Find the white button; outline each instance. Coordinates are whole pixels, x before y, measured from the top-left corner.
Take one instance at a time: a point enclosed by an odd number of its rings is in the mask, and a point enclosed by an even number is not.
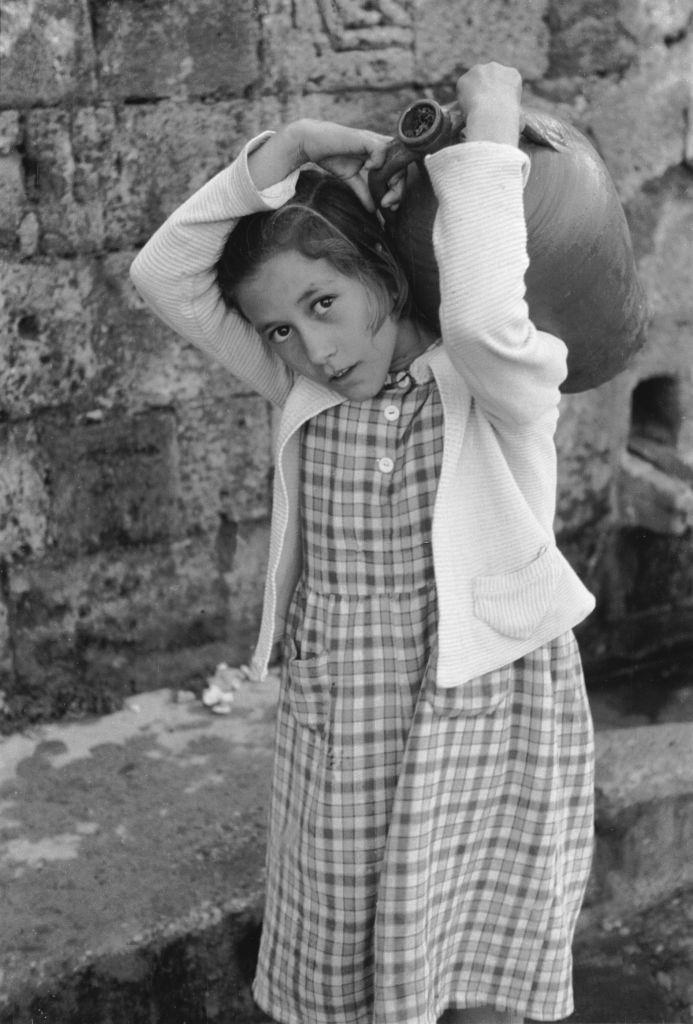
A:
[[[393,472],[394,466],[394,461],[389,457],[381,457],[378,461],[377,465],[380,471],[385,474],[389,474]]]
[[[405,373],[404,375],[397,380],[397,386],[401,389],[408,389],[410,381],[409,375]]]
[[[390,422],[394,422],[399,419],[400,414],[399,409],[394,405],[388,405],[384,410],[384,415],[386,419]]]

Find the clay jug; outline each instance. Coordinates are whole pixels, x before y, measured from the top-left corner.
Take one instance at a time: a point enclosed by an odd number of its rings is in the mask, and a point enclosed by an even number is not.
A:
[[[568,376],[561,389],[565,392],[580,392],[604,383],[619,373],[644,342],[647,318],[646,301],[636,271],[629,230],[615,187],[601,158],[582,133],[569,124],[543,112],[524,110],[519,147],[530,156],[531,168],[524,192],[530,264],[525,279],[528,306],[534,325],[563,339],[568,349]],[[429,99],[413,103],[402,115],[384,167],[370,173],[369,186],[377,207],[387,187],[387,181],[396,171],[406,168],[405,194],[396,213],[383,212],[387,232],[408,276],[419,315],[438,331],[439,283],[431,236],[437,203],[423,164],[423,155],[462,140],[463,122],[455,106],[444,108]]]

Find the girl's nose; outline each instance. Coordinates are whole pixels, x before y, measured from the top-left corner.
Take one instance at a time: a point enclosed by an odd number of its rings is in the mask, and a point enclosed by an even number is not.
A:
[[[304,330],[303,337],[303,342],[306,353],[311,363],[314,365],[322,367],[336,354],[336,343],[330,334],[323,329]]]

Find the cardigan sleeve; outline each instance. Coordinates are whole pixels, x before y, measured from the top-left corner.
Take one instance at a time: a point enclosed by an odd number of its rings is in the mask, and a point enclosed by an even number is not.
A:
[[[266,347],[257,333],[238,313],[226,307],[216,284],[214,268],[229,234],[240,217],[256,211],[276,209],[294,195],[297,172],[264,191],[255,189],[246,161],[250,152],[265,141],[271,133],[265,132],[249,142],[234,162],[215,176],[172,214],[145,245],[132,264],[130,274],[134,285],[155,314],[178,334],[220,362],[236,376],[273,403],[283,406],[292,383],[291,373],[280,358]]]
[[[433,238],[441,285],[440,319],[443,340],[455,368],[465,379],[477,403],[497,428],[530,428],[541,420],[555,427],[560,384],[567,374],[567,352],[563,341],[534,328],[525,299],[524,275],[528,266],[523,197],[524,184],[529,171],[529,159],[518,147],[479,140],[452,146],[426,158],[426,165],[438,202]]]

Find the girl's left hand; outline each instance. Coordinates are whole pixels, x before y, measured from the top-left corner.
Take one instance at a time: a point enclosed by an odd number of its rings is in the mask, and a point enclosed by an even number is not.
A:
[[[349,185],[366,208],[373,211],[374,204],[368,188],[368,173],[382,166],[386,158],[390,137],[368,130],[352,128],[331,122],[314,121],[305,119],[287,127],[289,131],[293,130],[296,134],[301,163],[314,162]]]
[[[347,127],[331,122],[308,119],[300,119],[283,127],[249,155],[248,164],[255,186],[261,190],[279,181],[306,163],[317,164],[347,183],[368,210],[374,211],[375,207],[368,188],[368,175],[370,171],[381,167],[387,156],[390,137],[369,130]],[[391,205],[394,199],[398,199],[401,186],[393,181],[393,188],[384,198],[382,205]]]

